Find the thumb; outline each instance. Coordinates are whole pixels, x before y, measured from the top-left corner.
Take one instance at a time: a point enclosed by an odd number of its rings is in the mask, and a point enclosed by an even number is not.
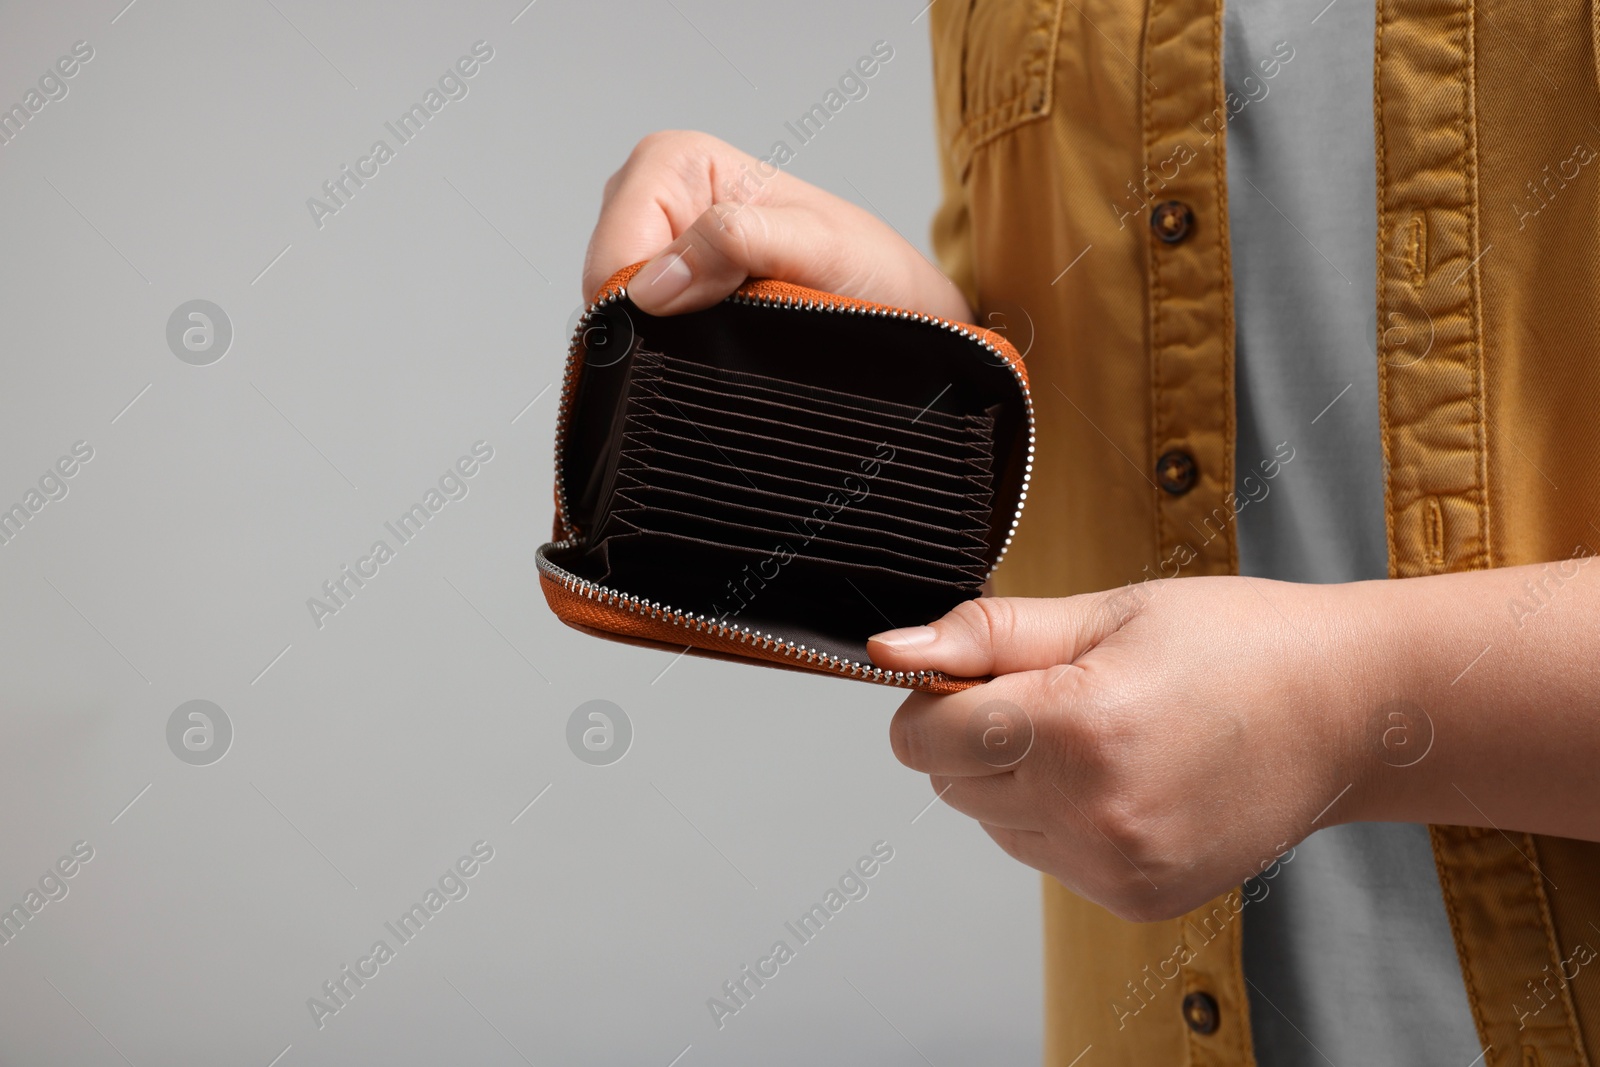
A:
[[[983,597],[965,602],[930,625],[888,631],[869,638],[868,652],[875,665],[900,670],[937,670],[957,677],[982,677],[1045,669],[1071,663],[1119,629],[1137,607],[1122,590],[1056,599]]]
[[[711,205],[678,237],[646,263],[628,285],[629,296],[640,309],[655,315],[670,315],[710,307],[737,289],[749,277],[772,277],[823,290],[838,291],[858,269],[829,227],[805,207],[729,201]]]

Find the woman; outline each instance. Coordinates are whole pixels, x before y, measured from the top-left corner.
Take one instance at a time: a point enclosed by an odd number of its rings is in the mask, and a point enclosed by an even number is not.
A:
[[[1600,203],[1590,168],[1600,131],[1594,24],[1587,3],[1320,3],[1289,13],[1263,0],[1099,3],[940,0],[930,7],[946,199],[933,227],[943,273],[871,214],[700,133],[647,137],[609,184],[584,273],[588,292],[623,264],[650,259],[629,292],[647,312],[673,314],[713,304],[749,276],[767,276],[1006,330],[1028,356],[1040,445],[1026,520],[995,585],[999,594],[872,643],[880,665],[996,678],[959,696],[908,698],[890,728],[895,753],[1016,858],[1046,873],[1047,1063],[1297,1063],[1577,1064],[1600,1054],[1600,840],[1600,569],[1586,565],[1600,541],[1600,364],[1596,352]],[[1002,769],[972,755],[966,725],[984,704],[1029,740],[1026,758]]]

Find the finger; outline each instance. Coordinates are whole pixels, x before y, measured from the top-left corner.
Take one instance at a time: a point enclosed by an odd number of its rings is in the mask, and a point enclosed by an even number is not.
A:
[[[655,256],[715,201],[714,184],[717,174],[735,170],[741,161],[751,159],[714,137],[689,131],[665,131],[646,136],[634,148],[624,165],[607,181],[601,211],[586,250],[583,274],[584,299],[592,298],[612,275],[622,268]]]
[[[714,204],[640,270],[629,286],[629,295],[640,308],[652,314],[667,315],[706,308],[735,291],[748,277],[771,277],[833,292],[846,287],[855,261],[834,225],[823,221],[823,215],[805,206],[726,202]]]
[[[750,276],[776,278],[812,288],[920,310],[957,321],[969,321],[972,313],[961,290],[883,221],[865,209],[826,192],[704,133],[672,131],[646,136],[607,185],[602,209],[584,259],[585,298],[590,297],[620,268],[648,260],[629,284],[629,294],[640,307],[654,314],[674,314],[712,305]]]
[[[1021,702],[1007,696],[1021,692],[1017,679],[1003,679],[947,696],[916,693],[907,698],[890,723],[891,746],[898,759],[911,768],[929,774],[964,778],[993,776],[1017,768],[1031,751],[1035,736],[1035,724]]]
[[[608,185],[602,210],[585,259],[585,288],[591,294],[621,267],[647,260],[629,284],[629,295],[642,309],[662,316],[709,306],[729,294],[749,276],[773,277],[820,289],[843,292],[859,281],[860,263],[843,246],[850,235],[885,243],[895,238],[893,231],[869,214],[709,135],[671,130],[644,138]]]
[[[896,670],[936,670],[961,677],[981,677],[1035,670],[1071,663],[1123,625],[1138,605],[1124,590],[1056,599],[1034,598],[980,598],[964,602],[933,624],[884,632],[869,638],[868,652],[875,665]]]
[[[938,796],[950,807],[980,822],[1010,829],[1043,831],[1045,815],[1032,800],[1029,793],[1012,774],[1000,773],[984,777],[954,777],[931,775],[930,780]]]

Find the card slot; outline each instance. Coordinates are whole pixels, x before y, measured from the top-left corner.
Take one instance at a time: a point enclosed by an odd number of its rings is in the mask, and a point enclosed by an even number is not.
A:
[[[837,449],[840,443],[874,448],[882,446],[909,453],[917,463],[960,474],[978,472],[987,475],[992,465],[992,448],[986,440],[957,441],[938,438],[919,438],[887,433],[869,424],[841,423],[818,425],[819,420],[808,416],[796,420],[780,410],[757,411],[733,407],[726,397],[704,396],[689,398],[666,391],[661,381],[647,383],[631,400],[631,408],[674,412],[686,419],[701,419],[721,425],[750,428],[757,432],[800,440],[819,441]]]
[[[644,428],[634,421],[625,432],[625,439],[656,450],[694,458],[756,477],[765,476],[805,482],[856,477],[870,480],[876,495],[896,501],[958,515],[973,514],[984,526],[988,523],[990,494],[978,488],[955,492],[889,477],[875,461],[865,461],[845,469],[753,451],[728,444],[716,445],[699,436],[683,436],[661,427]]]
[[[737,384],[787,395],[799,394],[823,404],[834,404],[857,411],[864,406],[871,410],[911,421],[931,421],[953,426],[959,426],[966,417],[932,410],[928,405],[897,402],[817,385],[778,378],[751,371],[709,366],[655,352],[640,352],[637,357],[640,362],[668,368],[674,372],[707,378],[720,383]]]
[[[763,418],[788,426],[805,427],[858,440],[880,442],[974,463],[986,471],[992,464],[992,427],[973,426],[961,431],[947,431],[940,435],[908,430],[878,421],[851,418],[763,398],[751,398],[677,382],[656,382],[654,395],[674,402],[695,404],[756,418]]]
[[[727,378],[712,368],[668,357],[634,370],[643,378],[704,390],[718,396],[730,395],[789,406],[804,405],[797,410],[869,422],[870,426],[879,426],[885,422],[908,432],[936,437],[977,433],[985,438],[994,436],[994,418],[988,414],[944,414],[937,411],[901,410],[902,405],[891,405],[857,394],[843,394],[824,400],[793,389],[783,389],[790,383],[766,378],[766,384],[753,384],[737,378]]]
[[[640,531],[611,537],[601,548],[606,569],[600,579],[613,587],[722,622],[734,622],[778,635],[788,640],[865,660],[865,639],[886,628],[927,624],[978,593],[976,585],[931,581],[888,568],[720,544],[691,536],[657,531]]]
[[[909,422],[927,421],[959,426],[967,416],[932,410],[926,404],[896,401],[857,392],[767,375],[752,371],[711,366],[662,354],[657,365],[665,367],[669,373],[695,376],[722,384],[790,396],[800,395],[811,401],[854,410],[867,410]]]
[[[665,378],[653,383],[657,394],[677,400],[770,419],[788,426],[801,426],[863,440],[884,440],[888,443],[976,461],[987,469],[994,458],[994,421],[986,427],[981,424],[930,434],[931,426],[916,430],[870,419],[871,411],[861,411],[867,418],[857,418],[799,406],[769,397],[748,397],[723,389]]]
[[[630,407],[631,411],[676,419],[704,431],[714,438],[716,434],[736,432],[764,441],[768,447],[786,446],[804,447],[860,459],[876,457],[885,464],[902,464],[908,468],[939,474],[952,479],[968,480],[986,488],[991,480],[987,466],[977,461],[937,455],[925,452],[787,424],[780,421],[723,411],[699,405],[641,396]]]
[[[858,511],[844,494],[836,494],[834,505],[659,468],[624,470],[618,482],[647,490],[669,490],[720,505],[725,504],[748,508],[757,514],[772,515],[778,524],[770,528],[781,529],[784,523],[792,521],[802,534],[827,532],[840,540],[873,544],[879,537],[895,538],[897,543],[885,543],[884,547],[935,555],[959,564],[983,564],[984,538],[975,534],[953,536],[948,527],[916,523],[894,516]]]
[[[671,378],[746,397],[768,399],[791,403],[802,402],[812,408],[847,417],[884,420],[905,428],[927,428],[934,432],[960,432],[989,417],[985,415],[963,414],[959,415],[933,411],[921,412],[899,404],[857,394],[841,394],[845,399],[824,398],[812,395],[796,383],[785,383],[774,380],[772,385],[759,384],[734,378],[723,378],[700,372],[705,369],[691,363],[678,367],[669,367],[667,373]]]
[[[954,571],[981,573],[986,567],[978,547],[963,548],[891,530],[857,525],[819,508],[820,515],[778,509],[779,500],[749,489],[742,495],[729,486],[715,486],[718,495],[713,496],[686,488],[641,483],[617,488],[617,496],[640,507],[688,513],[788,539],[795,548],[802,551],[814,541],[852,548],[879,549]]]
[[[924,521],[901,514],[871,507],[870,484],[864,481],[852,482],[853,490],[800,485],[797,493],[727,468],[710,468],[706,465],[686,466],[667,453],[631,454],[618,484],[668,488],[733,502],[811,522],[838,521],[844,525],[884,531],[971,552],[982,558],[987,538],[987,528],[972,519],[963,524],[957,516],[948,513],[926,516],[934,521]]]
[[[731,446],[760,457],[769,455],[811,464],[842,473],[858,469],[879,474],[894,473],[899,481],[914,484],[930,484],[932,488],[964,498],[991,492],[987,477],[978,474],[958,476],[942,471],[910,466],[899,453],[860,455],[773,438],[769,435],[703,425],[662,413],[637,411],[625,417],[643,429],[659,428],[681,438],[704,440],[714,448]]]
[[[713,543],[775,552],[779,551],[839,562],[878,566],[911,576],[966,587],[978,588],[986,575],[981,563],[971,567],[956,567],[876,546],[850,544],[820,535],[806,538],[792,531],[785,533],[756,529],[735,522],[635,500],[632,493],[619,492],[618,497],[635,505],[615,512],[619,521],[638,530],[681,534]]]
[[[860,472],[816,471],[820,477],[800,478],[734,466],[713,457],[717,452],[707,447],[701,454],[689,454],[644,440],[635,430],[625,435],[624,456],[646,468],[682,472],[723,484],[747,485],[774,493],[810,500],[814,504],[825,503],[829,494],[839,494],[850,500],[849,507],[947,531],[959,538],[967,537],[981,544],[987,541],[988,513],[969,501],[952,497],[938,506],[902,499],[883,492],[882,480]],[[671,441],[675,447],[689,442]]]

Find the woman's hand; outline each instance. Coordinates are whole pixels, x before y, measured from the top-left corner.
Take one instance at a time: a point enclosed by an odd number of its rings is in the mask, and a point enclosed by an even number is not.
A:
[[[1127,919],[1152,920],[1180,915],[1266,869],[1285,849],[1329,824],[1360,820],[1447,823],[1600,840],[1600,718],[1600,580],[1572,562],[1404,580],[1317,586],[1232,577],[1180,578],[1063,599],[984,599],[967,602],[933,625],[877,635],[868,645],[875,664],[995,679],[953,696],[912,695],[892,720],[891,743],[901,762],[928,774],[945,802],[978,820],[1005,851]]]
[[[874,662],[902,669],[934,668],[962,676],[998,675],[995,681],[950,697],[911,696],[893,719],[890,741],[901,762],[931,775],[945,802],[976,819],[1004,850],[1127,919],[1150,920],[1180,915],[1255,874],[1305,835],[1314,819],[1353,779],[1359,740],[1335,710],[1353,706],[1366,688],[1349,671],[1309,670],[1308,658],[1347,664],[1358,659],[1332,613],[1313,613],[1300,586],[1256,583],[1304,633],[1302,637],[1238,578],[1200,578],[1148,583],[1119,592],[1060,599],[981,599],[965,603],[932,626],[878,635],[869,646]]]
[[[709,307],[735,290],[748,277],[767,277],[968,322],[973,315],[960,291],[923,256],[878,217],[705,134],[670,130],[648,136],[636,146],[626,163],[606,184],[600,217],[588,245],[583,280],[586,300],[618,269],[640,260],[650,260],[629,285],[629,295],[640,308],[652,314],[673,314]]]

